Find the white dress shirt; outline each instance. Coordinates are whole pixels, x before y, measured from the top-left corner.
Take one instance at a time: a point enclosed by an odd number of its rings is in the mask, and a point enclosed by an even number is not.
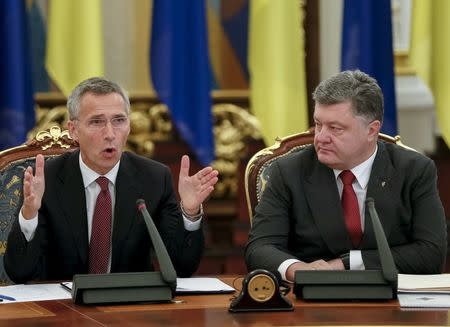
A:
[[[374,152],[367,160],[351,169],[351,171],[356,177],[352,185],[357,197],[359,207],[362,231],[364,233],[365,213],[365,202],[367,191],[367,187],[369,180],[374,160],[375,159],[378,147],[376,147]],[[364,270],[365,268],[362,258],[361,250],[350,250],[349,259],[350,270]],[[277,270],[286,282],[286,275],[287,270],[291,264],[301,261],[295,259],[288,259],[281,263]],[[342,170],[333,169],[340,197],[342,196],[343,188],[343,184],[339,176]]]
[[[88,238],[90,242],[92,226],[92,221],[97,197],[101,189],[96,180],[100,175],[88,167],[83,161],[80,154],[79,159],[79,163],[85,190],[88,226]],[[22,210],[19,211],[19,224],[22,232],[28,242],[33,239],[38,223],[38,215],[28,220],[25,219],[22,214]],[[107,174],[102,175],[109,179],[108,187],[111,195],[112,205],[112,224],[114,219],[115,195],[115,183],[120,164],[120,160]],[[191,221],[187,217],[183,216],[184,228],[189,231],[194,231],[200,228],[202,218],[195,221]]]

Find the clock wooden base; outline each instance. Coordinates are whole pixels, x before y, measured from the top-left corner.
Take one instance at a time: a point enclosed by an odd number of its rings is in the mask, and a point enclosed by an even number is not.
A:
[[[289,299],[283,295],[280,289],[278,281],[273,274],[266,270],[260,269],[251,272],[244,278],[241,291],[237,298],[230,303],[229,312],[240,312],[263,311],[293,311],[293,306]]]

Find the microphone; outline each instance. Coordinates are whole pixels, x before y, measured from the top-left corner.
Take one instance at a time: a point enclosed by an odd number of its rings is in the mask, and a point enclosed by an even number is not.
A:
[[[380,300],[395,299],[397,296],[397,281],[398,275],[394,260],[383,229],[376,210],[373,198],[367,198],[366,203],[370,219],[372,223],[381,264],[381,270],[316,270],[312,271],[308,270],[297,270],[295,273],[294,288],[294,292],[298,298],[302,298],[306,300]]]
[[[90,304],[123,303],[150,302],[160,302],[171,301],[175,294],[177,282],[175,270],[164,244],[151,217],[146,208],[144,200],[140,199],[137,202],[137,209],[142,215],[146,224],[155,252],[160,267],[160,271],[118,273],[96,274],[77,274],[73,276],[73,280],[72,297],[75,303]]]
[[[375,208],[374,199],[372,198],[366,198],[366,206],[367,206],[373,227],[377,245],[380,255],[380,259],[382,270],[383,275],[386,280],[392,282],[397,281],[397,277],[398,273],[386,238],[379,217]]]
[[[146,207],[145,201],[142,199],[138,199],[136,202],[138,210],[139,210],[143,217],[150,235],[159,264],[162,277],[167,283],[176,288],[176,281],[177,275],[166,248],[149,213]]]

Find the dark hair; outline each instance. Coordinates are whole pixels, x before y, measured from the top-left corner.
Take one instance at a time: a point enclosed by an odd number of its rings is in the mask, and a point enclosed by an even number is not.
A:
[[[352,105],[352,109],[355,116],[360,116],[369,122],[376,120],[383,121],[384,104],[383,103],[383,94],[376,80],[363,72],[358,70],[352,71],[347,70],[339,73],[321,82],[317,87],[313,93],[313,99],[319,104],[323,104],[327,105],[340,103],[349,101]]]
[[[72,120],[77,119],[79,114],[80,108],[80,103],[83,96],[87,93],[92,93],[98,95],[105,95],[113,93],[117,93],[123,98],[125,105],[125,110],[128,116],[130,113],[130,102],[128,96],[126,92],[121,86],[114,82],[108,80],[102,77],[92,77],[81,82],[75,87],[71,94],[68,98],[67,103],[67,107],[69,111],[69,119]]]

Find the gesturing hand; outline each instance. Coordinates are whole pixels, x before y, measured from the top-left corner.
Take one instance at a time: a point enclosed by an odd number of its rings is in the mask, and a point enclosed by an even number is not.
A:
[[[23,197],[24,197],[22,209],[22,214],[25,219],[30,219],[36,216],[38,211],[40,207],[45,188],[44,169],[44,157],[40,154],[36,155],[35,170],[35,175],[33,175],[33,170],[31,167],[27,167],[24,174],[23,191]]]
[[[190,161],[188,155],[182,155],[180,171],[179,175],[178,190],[185,212],[190,215],[194,215],[199,214],[200,206],[205,199],[209,196],[218,180],[218,171],[209,166],[200,170],[194,176],[189,176]]]

